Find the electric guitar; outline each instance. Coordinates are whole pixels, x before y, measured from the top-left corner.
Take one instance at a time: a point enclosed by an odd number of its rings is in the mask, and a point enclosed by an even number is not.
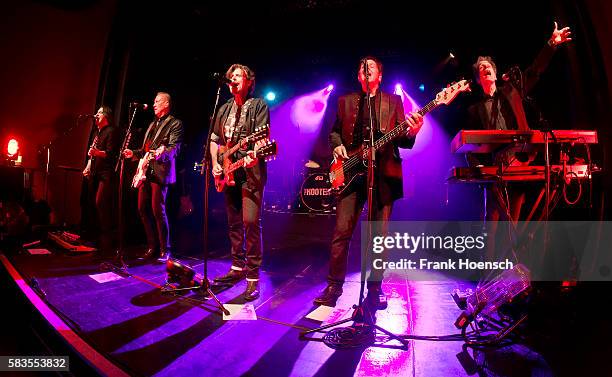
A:
[[[353,150],[348,152],[349,158],[345,160],[338,158],[334,159],[331,166],[329,176],[332,193],[339,194],[349,187],[356,177],[361,176],[367,173],[367,164],[370,153],[374,153],[396,138],[407,133],[411,127],[404,121],[385,134],[374,143],[373,147],[362,146]],[[422,117],[441,104],[447,105],[455,99],[460,92],[470,91],[470,82],[466,80],[462,80],[449,86],[438,93],[436,98],[417,111]]]
[[[235,182],[233,179],[233,172],[244,166],[244,161],[246,157],[244,157],[236,161],[225,166],[222,173],[218,175],[214,175],[215,187],[218,192],[222,192],[226,186],[234,186]],[[263,158],[267,161],[268,160],[277,154],[277,145],[275,141],[268,140],[262,145],[256,145],[253,152],[252,159]],[[231,177],[231,180],[228,178]]]
[[[249,143],[255,142],[269,137],[270,129],[268,124],[255,129],[253,133],[240,140],[234,145],[226,146],[228,145],[220,145],[218,151],[218,161],[225,171],[229,173],[224,173],[225,179],[229,185],[234,185],[233,174],[233,170],[229,172],[229,166],[232,164],[231,157],[234,153],[240,149],[245,149]]]
[[[137,169],[132,181],[132,188],[139,188],[143,184],[146,179],[146,173],[149,166],[150,160],[154,159],[154,155],[155,151],[151,150],[145,153],[145,154],[139,161]]]
[[[89,178],[91,174],[91,169],[93,156],[90,156],[88,160],[87,164],[84,170],[83,171],[83,175],[85,178]],[[98,135],[96,135],[89,149],[97,147]]]

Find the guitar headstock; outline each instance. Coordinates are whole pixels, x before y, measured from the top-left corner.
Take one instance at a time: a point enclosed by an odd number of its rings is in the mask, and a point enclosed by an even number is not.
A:
[[[247,137],[245,141],[248,142],[255,142],[266,138],[269,137],[270,132],[270,128],[268,124],[264,125],[256,128],[253,133],[248,136]]]
[[[470,83],[471,85],[471,80],[462,80],[452,84],[438,93],[436,96],[436,102],[439,104],[444,104],[448,105],[450,103],[456,98],[458,94],[462,92],[471,91]]]
[[[254,151],[257,158],[263,158],[267,161],[271,159],[278,153],[277,143],[274,141],[267,140],[263,142],[255,145]]]

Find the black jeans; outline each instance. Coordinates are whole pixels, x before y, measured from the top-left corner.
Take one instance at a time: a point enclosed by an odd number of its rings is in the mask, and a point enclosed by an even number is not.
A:
[[[99,248],[102,253],[111,253],[113,244],[112,239],[112,233],[113,221],[112,217],[113,211],[113,196],[114,188],[112,175],[108,174],[101,174],[93,177],[91,184],[91,192],[94,196],[96,213],[97,215],[99,234]]]
[[[259,276],[259,271],[262,261],[262,246],[261,215],[262,189],[252,189],[248,187],[246,182],[241,182],[237,181],[235,186],[227,186],[224,193],[225,195],[226,207],[229,230],[229,237],[231,245],[232,267],[234,269],[242,270],[246,269],[248,279],[258,280]]]
[[[138,198],[138,209],[144,228],[146,234],[148,247],[156,250],[158,245],[161,252],[166,252],[170,251],[170,244],[169,229],[166,211],[166,197],[169,186],[147,181],[146,181],[139,187]],[[154,220],[154,225],[151,219],[150,212],[152,212],[152,216]]]
[[[337,203],[336,222],[331,245],[330,266],[328,278],[328,284],[341,286],[344,283],[347,271],[349,245],[356,225],[367,200],[367,189],[362,185],[353,191],[345,194],[340,197]],[[374,195],[375,199],[374,206],[374,220],[382,222],[384,228],[376,230],[386,232],[386,225],[391,217],[392,207],[392,203],[388,204],[380,205],[376,202],[376,195]],[[383,276],[384,271],[372,269],[372,271],[368,278],[368,286],[380,286]]]

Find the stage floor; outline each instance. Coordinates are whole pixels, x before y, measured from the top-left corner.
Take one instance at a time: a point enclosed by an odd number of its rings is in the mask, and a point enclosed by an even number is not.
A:
[[[299,340],[300,328],[315,328],[322,323],[305,318],[314,308],[311,301],[324,287],[326,268],[324,261],[303,251],[278,250],[272,252],[264,266],[261,284],[262,296],[253,302],[258,320],[224,321],[211,300],[206,301],[198,294],[190,293],[177,297],[161,293],[155,285],[163,285],[166,277],[165,265],[131,261],[128,271],[133,275],[102,283],[89,276],[103,273],[91,255],[71,255],[64,252],[55,252],[51,255],[31,255],[24,253],[10,257],[11,262],[29,282],[34,277],[46,295],[46,300],[87,342],[130,374],[148,376],[411,376],[513,375],[556,375],[542,356],[525,345],[514,345],[484,352],[470,350],[469,354],[476,360],[466,371],[457,357],[463,350],[461,341],[443,342],[411,340],[407,350],[371,347],[365,349],[333,350],[320,342]],[[377,324],[397,334],[412,335],[449,335],[458,333],[453,324],[460,312],[450,295],[455,288],[464,289],[475,285],[470,282],[444,281],[407,281],[392,277],[384,281],[383,288],[389,297],[388,309],[376,312]],[[337,307],[348,309],[356,302],[359,292],[359,274],[353,269]],[[223,303],[234,304],[244,303],[240,296],[245,286],[244,281],[234,287],[220,292],[218,296]],[[226,272],[229,267],[228,258],[214,258],[209,263],[209,277]],[[202,273],[202,261],[191,256],[181,259]]]

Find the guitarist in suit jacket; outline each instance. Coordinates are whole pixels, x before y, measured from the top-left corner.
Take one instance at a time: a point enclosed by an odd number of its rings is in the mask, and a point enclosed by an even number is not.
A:
[[[246,301],[256,300],[260,296],[259,281],[259,271],[262,261],[261,207],[264,188],[267,177],[266,162],[262,159],[252,158],[255,145],[248,145],[246,149],[239,149],[233,156],[228,156],[232,162],[244,158],[244,169],[237,170],[234,174],[235,185],[225,187],[224,191],[231,246],[232,265],[227,273],[214,279],[216,283],[233,285],[246,277],[247,283],[243,296]],[[220,107],[216,116],[211,137],[210,149],[212,161],[213,175],[220,175],[223,171],[219,159],[219,146],[234,144],[254,132],[256,128],[269,125],[270,118],[268,106],[263,99],[251,97],[255,83],[255,74],[248,66],[234,63],[227,71],[225,76],[229,81],[228,86],[233,98]]]
[[[171,98],[169,94],[164,92],[158,92],[155,98],[153,106],[155,119],[149,126],[146,132],[142,148],[135,150],[126,149],[123,153],[125,158],[140,159],[149,151],[153,151],[144,182],[139,188],[138,195],[138,210],[146,233],[148,248],[143,257],[147,259],[155,256],[159,252],[158,261],[164,263],[171,255],[171,250],[169,229],[165,206],[168,186],[176,182],[176,160],[183,138],[183,129],[182,122],[170,114]],[[150,219],[149,210],[153,215],[154,223]]]
[[[377,152],[376,156],[374,206],[374,220],[386,222],[390,219],[393,202],[403,196],[401,159],[398,148],[412,148],[416,135],[423,123],[423,117],[415,112],[406,119],[402,102],[399,96],[382,92],[380,88],[383,66],[377,58],[367,57],[361,60],[357,76],[362,88],[362,92],[345,95],[339,98],[336,120],[329,136],[329,141],[335,159],[345,159],[349,157],[348,152],[359,148],[370,135],[370,118],[366,98],[369,85],[375,141],[405,120],[412,127],[409,133],[396,139]],[[349,243],[360,214],[367,199],[367,179],[363,179],[342,192],[337,203],[336,223],[331,246],[330,268],[328,278],[328,285],[319,297],[314,300],[315,305],[335,306],[337,298],[341,295],[347,269]],[[382,292],[381,285],[383,271],[372,270],[368,280],[368,299],[374,308],[381,309],[386,308],[386,298]],[[368,71],[368,82],[364,71],[364,62]]]
[[[482,89],[483,97],[468,109],[468,128],[473,129],[506,130],[517,130],[526,131],[530,129],[523,104],[523,97],[532,90],[541,75],[546,69],[558,46],[571,40],[569,27],[559,29],[555,21],[553,33],[530,67],[523,72],[515,69],[504,75],[501,85],[497,86],[497,68],[492,58],[488,56],[480,56],[472,66],[475,79]],[[519,219],[527,187],[521,187],[517,184],[508,195],[509,205],[507,209],[502,191],[496,184],[489,193],[493,196],[486,201],[492,205],[487,210],[487,220],[498,221],[502,216],[515,223]],[[524,153],[502,153],[494,155],[494,163],[505,166],[514,165],[527,165],[530,158]],[[468,163],[472,166],[484,164],[489,164],[486,157],[467,154]]]

